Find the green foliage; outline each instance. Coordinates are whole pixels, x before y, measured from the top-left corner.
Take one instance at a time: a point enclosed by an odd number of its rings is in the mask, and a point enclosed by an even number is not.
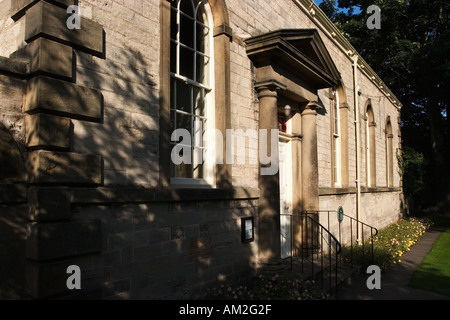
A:
[[[337,12],[337,7],[336,9],[337,3],[336,5],[336,0],[323,0],[319,5],[319,6],[324,12],[332,21],[335,19]]]
[[[373,262],[371,259],[371,239],[365,241],[364,246],[360,244],[354,244],[352,253],[350,247],[344,247],[342,253],[343,257],[349,260],[352,254],[353,264],[360,265],[363,271],[369,266],[373,264],[379,266],[382,272],[394,264],[401,262],[401,256],[406,252],[410,250],[411,246],[415,244],[420,237],[432,224],[431,220],[427,218],[417,219],[419,218],[409,218],[400,220],[379,231],[373,240],[374,253]]]
[[[273,275],[265,274],[261,274],[255,277],[251,285],[241,285],[235,286],[224,284],[206,290],[205,293],[197,297],[198,299],[213,300],[324,300],[331,299],[331,297],[319,289],[317,285],[312,281],[300,279],[296,274],[289,271],[283,271],[285,272]],[[364,244],[364,250],[362,245],[354,244],[352,253],[349,247],[343,247],[341,255],[344,259],[349,260],[352,255],[353,263],[361,266],[361,270],[366,270],[369,265],[374,264],[379,266],[382,272],[394,264],[401,262],[401,258],[404,253],[410,250],[411,246],[415,244],[420,237],[433,223],[429,218],[407,218],[392,224],[381,230],[374,238],[374,262],[371,261],[371,242],[369,238]]]
[[[423,155],[426,166],[420,165],[421,175],[427,176],[428,193],[415,193],[415,197],[420,197],[419,202],[433,201],[430,206],[442,201],[450,191],[450,169],[446,164],[450,162],[450,121],[448,117],[450,110],[450,32],[450,0],[341,0],[337,2],[340,9],[351,9],[347,11],[329,8],[335,1],[324,1],[325,12],[361,55],[377,73],[400,100],[404,104],[401,112],[403,146],[409,146]],[[381,10],[381,29],[370,29],[365,25],[369,15],[366,11],[370,5],[377,5]],[[408,174],[410,167],[405,169],[405,177],[408,181],[411,193],[415,184],[420,183],[420,179],[412,179]],[[350,10],[355,7],[359,10]]]
[[[431,291],[449,296],[450,296],[450,229],[448,229],[442,233],[436,241],[428,255],[426,256],[421,265],[414,273],[409,284],[412,287]]]
[[[426,177],[426,163],[423,154],[418,152],[411,147],[405,146],[402,151],[402,155],[397,155],[400,174],[403,178],[403,190],[408,203],[408,209],[412,212],[416,212],[420,210],[424,203],[420,203],[421,195],[427,192],[425,179]]]

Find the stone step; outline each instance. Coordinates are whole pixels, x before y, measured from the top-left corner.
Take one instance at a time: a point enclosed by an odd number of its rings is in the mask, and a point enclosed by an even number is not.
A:
[[[291,269],[292,272],[298,272],[304,280],[313,280],[316,285],[322,290],[327,293],[332,297],[335,297],[339,288],[349,283],[353,277],[359,274],[360,267],[356,265],[351,265],[340,260],[338,260],[338,269],[335,268],[336,262],[334,257],[332,257],[331,266],[329,259],[321,259],[317,257],[313,260],[309,258],[307,260],[304,256],[303,262],[300,257],[293,257],[292,259],[288,258],[284,260],[285,267]],[[337,274],[337,281],[336,278],[336,272]]]

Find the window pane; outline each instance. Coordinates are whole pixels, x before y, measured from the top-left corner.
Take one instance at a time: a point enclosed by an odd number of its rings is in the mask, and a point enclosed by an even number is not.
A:
[[[182,47],[180,49],[180,62],[179,60],[180,66],[180,74],[190,79],[193,79],[194,73],[194,53],[192,50]]]
[[[184,145],[189,141],[182,140],[180,137],[179,141],[174,142],[182,147],[179,152],[180,157],[184,156],[184,152],[189,152],[189,163],[182,163],[178,165],[174,165],[176,173],[176,177],[187,178],[192,178],[192,144]],[[190,133],[192,138],[192,130],[191,124],[192,118],[191,116],[178,113],[176,113],[176,125],[177,129],[186,129]]]
[[[176,129],[185,129],[189,131],[192,135],[192,124],[191,126],[192,117],[190,116],[179,113],[177,113],[176,116]]]
[[[205,140],[206,121],[196,117],[195,120],[194,125],[193,144],[196,147],[204,147],[205,143],[204,138]]]
[[[192,138],[192,128],[191,121],[192,117],[187,115],[181,114],[180,113],[175,111],[176,110],[172,110],[171,113],[171,124],[172,132],[177,129],[186,129],[189,133]],[[177,140],[171,141],[172,144],[176,144],[180,143],[185,144],[190,142],[186,140],[182,137],[181,137]]]
[[[339,110],[338,110],[336,101],[333,100],[332,102],[333,106],[333,116],[334,120],[333,127],[333,133],[336,135],[340,134],[339,133],[339,129],[338,114]]]
[[[172,133],[176,128],[175,126],[176,112],[175,110],[171,110],[170,115],[170,126],[171,130],[170,132],[172,135]],[[174,143],[178,143],[176,142],[171,142]]]
[[[192,0],[180,0],[181,2],[180,6],[180,10],[187,15],[191,17],[193,17],[194,13],[193,2]]]
[[[176,108],[178,110],[185,111],[183,112],[191,113],[191,109],[192,101],[191,95],[192,87],[184,82],[177,80],[172,81],[176,85],[171,89],[175,91],[176,102],[175,100],[173,104],[172,103],[172,108]]]
[[[190,18],[187,17],[183,15],[181,15],[181,17],[180,42],[191,48],[194,48],[194,21]]]
[[[192,178],[192,164],[187,164],[183,163],[179,165],[175,165],[176,169],[176,177],[183,178]],[[180,152],[180,155],[182,155],[182,152]]]

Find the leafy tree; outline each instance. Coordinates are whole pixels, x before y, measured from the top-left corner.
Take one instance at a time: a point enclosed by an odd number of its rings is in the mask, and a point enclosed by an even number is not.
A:
[[[335,18],[338,11],[337,8],[336,0],[323,0],[319,5],[319,6],[326,15],[327,15],[333,22]]]
[[[429,177],[427,190],[431,191],[428,198],[430,205],[443,201],[450,192],[450,172],[449,168],[450,158],[450,121],[449,117],[450,103],[450,1],[446,0],[339,0],[339,9],[348,9],[348,11],[329,8],[336,2],[329,0],[320,5],[329,17],[402,102],[402,129],[403,145],[417,151],[424,156],[423,177]],[[370,15],[366,11],[370,5],[377,5],[381,10],[381,29],[369,29],[365,24]],[[406,185],[415,186],[409,179],[415,179],[414,175],[408,173],[405,167],[405,193],[418,195]],[[353,10],[354,6],[360,10]]]
[[[430,191],[426,187],[426,162],[422,153],[420,153],[408,146],[403,146],[402,155],[397,155],[399,166],[404,183],[403,182],[403,187],[406,198],[407,205],[406,206],[408,211],[415,213],[414,211],[424,206],[427,197],[423,197]]]

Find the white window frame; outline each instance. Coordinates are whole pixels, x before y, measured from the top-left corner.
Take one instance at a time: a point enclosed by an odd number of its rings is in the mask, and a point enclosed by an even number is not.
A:
[[[177,115],[182,114],[191,118],[191,165],[191,178],[177,177],[176,164],[170,163],[174,170],[174,175],[170,177],[170,182],[172,186],[188,187],[215,186],[215,168],[214,164],[215,154],[215,142],[215,118],[213,93],[214,89],[214,64],[213,45],[214,43],[212,34],[213,26],[213,19],[211,10],[207,1],[202,0],[198,2],[196,6],[193,0],[176,0],[177,9],[171,4],[171,10],[176,10],[176,16],[178,29],[176,33],[176,39],[170,39],[172,45],[176,45],[176,68],[175,72],[171,71],[171,94],[173,97],[174,105],[170,105],[171,115],[175,128],[177,123]],[[190,86],[190,108],[189,112],[178,109],[176,100],[177,94],[176,86],[172,85],[177,81],[181,81]],[[190,19],[194,21],[193,40],[193,49],[180,42],[180,37],[181,30],[180,23],[182,14],[186,18]],[[182,47],[191,51],[194,53],[193,68],[193,80],[181,74],[181,68],[180,64],[181,58],[180,53]],[[209,59],[209,65],[207,78],[209,83],[205,84],[197,81],[197,53]],[[208,52],[202,52],[197,50],[197,23],[209,29],[207,43]],[[195,104],[193,95],[195,87],[204,90],[204,115],[195,115]],[[194,169],[196,150],[200,149],[202,153],[203,163],[203,178],[194,178]],[[183,13],[180,9],[181,1],[189,1],[194,9],[194,19]],[[208,133],[202,137],[194,132],[194,123],[197,119],[207,124],[204,130]],[[200,5],[204,5],[204,9],[207,17],[208,26],[197,20],[197,15]],[[171,141],[172,148],[178,143]]]
[[[386,126],[386,166],[387,180],[386,178],[387,183],[386,187],[393,187],[394,183],[393,166],[394,166],[393,157],[394,152],[393,151],[393,142],[392,125],[390,120],[388,120]]]
[[[370,141],[370,135],[369,114],[369,108],[367,108],[366,112],[365,117],[366,145],[366,173],[367,187],[371,187],[372,186],[371,175],[371,149],[372,147]]]
[[[332,122],[333,129],[334,151],[333,149],[334,157],[334,187],[342,187],[341,160],[341,139],[340,116],[340,104],[338,92],[334,90],[333,105],[333,112],[332,110],[333,117]]]

